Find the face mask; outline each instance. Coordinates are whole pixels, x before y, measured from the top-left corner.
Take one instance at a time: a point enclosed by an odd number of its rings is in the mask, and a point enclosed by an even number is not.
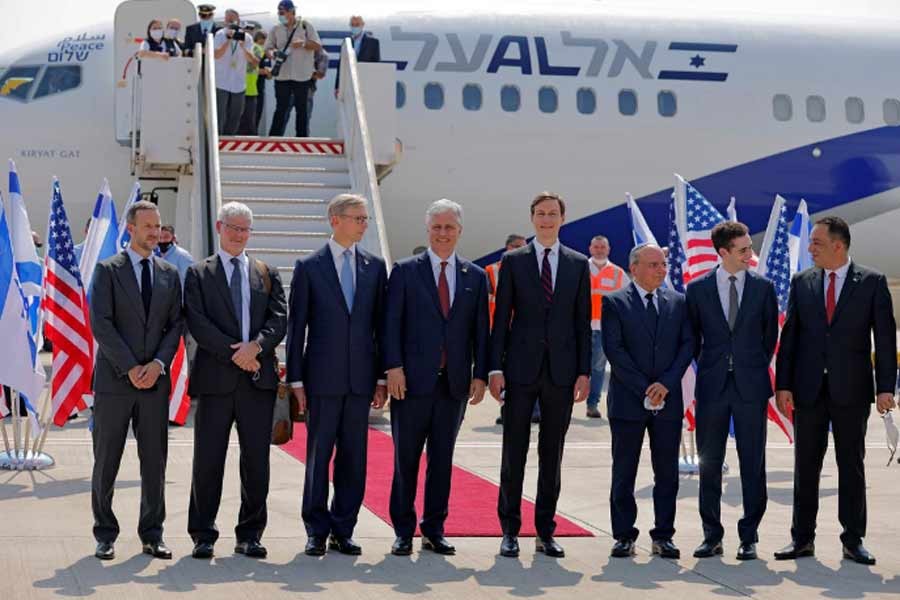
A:
[[[179,29],[174,29],[170,28],[166,30],[166,38],[171,39],[176,39],[179,33]]]
[[[161,253],[164,254],[169,250],[172,245],[172,244],[171,240],[170,242],[158,242],[158,247]]]
[[[289,21],[287,16],[285,15],[279,15],[278,17],[279,23],[283,25],[287,25]]]
[[[154,29],[150,31],[150,35],[153,40],[157,41],[157,42],[161,40],[163,35],[163,31],[160,29]]]
[[[351,31],[352,37],[357,37],[361,35],[363,31],[363,27],[351,27]]]
[[[201,28],[205,34],[206,33],[208,32],[212,29],[213,22],[210,18],[209,20],[201,20],[200,23]]]

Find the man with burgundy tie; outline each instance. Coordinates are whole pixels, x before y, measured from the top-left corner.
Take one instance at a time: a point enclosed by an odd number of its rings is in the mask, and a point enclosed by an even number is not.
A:
[[[444,523],[447,518],[454,444],[468,404],[478,404],[485,394],[489,332],[487,281],[484,270],[456,254],[457,242],[462,232],[463,209],[455,202],[444,199],[433,202],[425,214],[430,246],[426,252],[400,261],[394,265],[389,279],[385,316],[384,351],[389,393],[392,397],[391,422],[394,445],[394,471],[390,502],[391,519],[397,537],[391,550],[394,555],[410,555],[416,526],[415,501],[420,459],[427,442],[427,467],[424,490],[424,511],[419,525],[422,535],[422,548],[439,554],[452,555],[456,549],[444,538]]]
[[[591,294],[589,265],[585,256],[560,244],[558,235],[565,218],[565,203],[559,195],[544,191],[532,201],[530,211],[536,237],[527,246],[508,253],[502,259],[490,347],[490,392],[497,400],[506,389],[498,514],[504,535],[500,550],[501,556],[514,557],[519,555],[518,535],[521,527],[521,502],[524,473],[529,445],[532,409],[537,399],[540,403],[541,417],[538,442],[539,470],[535,512],[536,550],[552,557],[564,557],[564,550],[553,538],[556,525],[554,520],[561,483],[561,465],[565,439],[574,402],[584,401],[588,397],[591,365]]]
[[[841,218],[830,216],[818,220],[811,233],[809,249],[815,266],[796,275],[792,280],[786,320],[782,331],[776,366],[776,400],[779,411],[786,416],[793,414],[795,435],[794,453],[795,461],[792,542],[774,555],[779,561],[813,556],[821,469],[828,442],[829,426],[833,432],[838,470],[838,517],[843,529],[841,536],[844,557],[862,564],[873,565],[876,559],[861,544],[866,532],[866,487],[864,465],[866,429],[873,399],[880,414],[891,410],[895,404],[893,394],[897,378],[896,327],[890,295],[885,275],[852,262],[848,254],[851,240],[849,226]],[[875,354],[873,379],[872,342],[873,337]]]

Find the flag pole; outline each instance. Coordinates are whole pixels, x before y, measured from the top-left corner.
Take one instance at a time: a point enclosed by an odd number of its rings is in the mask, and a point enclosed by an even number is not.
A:
[[[6,455],[8,458],[12,456],[9,441],[5,418],[0,417],[0,430],[2,430],[2,436],[4,444]]]
[[[45,386],[43,403],[40,415],[47,415],[44,419],[42,426],[42,431],[34,446],[32,464],[31,468],[37,470],[52,467],[55,463],[55,459],[51,456],[43,452],[44,447],[48,432],[52,425],[51,404],[51,395],[49,386]]]
[[[26,406],[25,414],[26,412],[23,443],[22,467],[26,469],[29,468],[30,460],[28,455],[31,432],[31,420],[28,416],[28,411]]]

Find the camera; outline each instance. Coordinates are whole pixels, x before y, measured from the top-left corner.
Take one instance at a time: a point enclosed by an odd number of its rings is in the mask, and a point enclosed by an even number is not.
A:
[[[244,41],[246,34],[241,28],[238,24],[230,24],[225,27],[232,32],[231,39],[235,41]]]
[[[289,56],[289,52],[279,50],[275,51],[273,63],[271,69],[271,75],[276,78],[279,74],[283,64]]]

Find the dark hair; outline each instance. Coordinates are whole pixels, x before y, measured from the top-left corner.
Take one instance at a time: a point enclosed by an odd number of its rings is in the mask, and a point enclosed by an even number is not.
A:
[[[174,237],[175,233],[175,230],[174,225],[168,224],[161,226],[161,231],[165,231],[172,234]]]
[[[151,29],[154,24],[158,24],[161,29],[164,28],[162,21],[159,19],[152,19],[149,23],[147,27],[147,35],[146,39],[150,42],[154,42],[150,34]]]
[[[513,243],[520,240],[526,240],[525,236],[518,234],[513,233],[508,235],[506,239],[505,246],[508,246]]]
[[[717,255],[720,249],[730,250],[733,240],[748,234],[749,230],[745,224],[735,221],[723,221],[714,226],[711,232],[711,239]]]
[[[851,238],[850,229],[848,223],[841,218],[836,216],[826,216],[815,221],[815,225],[822,225],[827,227],[829,237],[842,241],[848,250],[851,243]]]
[[[531,203],[530,210],[532,216],[533,216],[537,205],[545,201],[555,201],[559,204],[561,215],[565,216],[565,203],[559,194],[547,191],[544,191],[536,196]]]

